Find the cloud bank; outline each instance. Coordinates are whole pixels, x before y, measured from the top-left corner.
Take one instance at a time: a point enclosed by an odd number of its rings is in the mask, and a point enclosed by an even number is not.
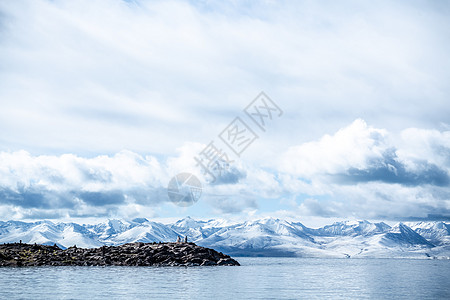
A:
[[[358,119],[331,135],[325,135],[321,139],[291,147],[269,168],[263,168],[240,161],[235,162],[214,184],[208,184],[206,177],[193,159],[195,153],[206,145],[196,144],[186,144],[178,150],[178,155],[162,160],[152,156],[143,156],[130,151],[123,151],[112,156],[101,156],[85,158],[70,154],[58,156],[33,156],[25,151],[0,153],[0,202],[4,216],[8,211],[18,216],[18,211],[29,212],[30,216],[42,214],[56,217],[73,216],[103,216],[126,215],[132,207],[148,207],[156,209],[160,206],[171,205],[166,190],[170,178],[179,172],[188,171],[195,173],[204,183],[204,192],[198,206],[205,207],[213,214],[239,214],[261,209],[264,201],[269,201],[274,209],[283,204],[286,199],[291,199],[289,204],[292,214],[327,217],[385,218],[392,219],[407,217],[425,217],[430,214],[450,214],[450,162],[448,154],[450,150],[450,132],[409,128],[395,136],[387,131],[369,126],[362,119]],[[145,215],[149,211],[141,211]]]
[[[316,195],[306,199],[299,207],[299,213],[332,216],[348,216],[372,218],[397,218],[413,216],[425,217],[429,214],[448,214],[450,210],[450,163],[448,153],[450,146],[450,132],[412,128],[404,130],[399,134],[392,134],[383,129],[379,129],[368,126],[363,120],[359,119],[332,135],[326,135],[319,140],[292,147],[284,154],[280,161],[281,171],[291,175],[292,185],[294,190],[304,188],[308,196]],[[298,180],[307,182],[300,184]],[[325,200],[319,201],[325,195]]]

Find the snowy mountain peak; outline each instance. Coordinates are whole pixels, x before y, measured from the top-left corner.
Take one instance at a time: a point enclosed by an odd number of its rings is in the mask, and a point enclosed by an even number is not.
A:
[[[423,222],[409,222],[405,224],[409,226],[409,227],[415,230],[420,229],[425,229],[440,230],[444,230],[448,232],[450,232],[450,225],[445,223],[445,222],[440,221],[434,222],[425,222],[421,221]]]
[[[387,244],[392,242],[411,245],[424,245],[432,247],[435,246],[423,237],[408,226],[403,223],[398,223],[390,229],[388,233],[385,234],[384,239]]]
[[[362,221],[348,221],[336,222],[331,225],[328,225],[318,229],[316,231],[319,235],[330,236],[347,236],[366,235],[370,235],[377,234],[385,232],[391,227],[384,223],[372,223],[368,221],[364,220]]]
[[[416,232],[428,240],[432,243],[437,245],[448,244],[450,243],[450,225],[440,221],[436,222],[410,222],[406,224]]]
[[[197,228],[201,227],[207,222],[201,221],[197,221],[194,219],[188,216],[178,221],[173,224],[175,227],[188,228]]]

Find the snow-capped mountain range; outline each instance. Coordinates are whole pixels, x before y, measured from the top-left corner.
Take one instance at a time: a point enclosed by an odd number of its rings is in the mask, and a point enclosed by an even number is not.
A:
[[[140,218],[129,221],[119,220],[110,220],[94,225],[81,225],[74,223],[56,223],[45,221],[30,223],[15,221],[0,222],[0,243],[19,242],[20,240],[24,243],[56,244],[63,248],[75,245],[88,248],[106,245],[117,245],[130,242],[155,242],[176,241],[178,236],[187,236],[189,240],[203,246],[212,248],[234,256],[289,256],[312,257],[381,257],[404,258],[450,258],[450,224],[442,222],[419,222],[399,223],[391,227],[384,223],[373,223],[366,221],[351,221],[339,222],[316,229],[309,228],[298,222],[269,218],[231,224],[223,220],[200,221],[188,217],[171,224],[164,224]]]

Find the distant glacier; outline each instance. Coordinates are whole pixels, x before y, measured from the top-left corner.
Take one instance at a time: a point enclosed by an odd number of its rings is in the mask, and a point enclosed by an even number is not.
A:
[[[351,221],[337,222],[317,229],[309,228],[300,223],[271,218],[267,218],[239,223],[229,223],[224,220],[199,221],[188,217],[174,223],[164,224],[140,218],[129,221],[121,220],[110,220],[97,224],[55,223],[48,221],[40,221],[31,223],[16,221],[0,221],[0,243],[17,242],[47,244],[56,244],[63,248],[74,246],[89,248],[105,245],[118,245],[131,242],[152,242],[175,241],[178,236],[187,236],[189,240],[199,245],[217,250],[233,256],[283,256],[316,257],[369,258],[429,258],[450,259],[450,224],[438,221],[426,222],[411,222],[399,223],[391,227],[384,222],[374,223],[367,221]]]

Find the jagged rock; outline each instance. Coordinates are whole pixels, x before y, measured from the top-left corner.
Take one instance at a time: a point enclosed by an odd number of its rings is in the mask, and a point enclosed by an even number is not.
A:
[[[64,266],[68,265],[77,266],[107,266],[111,265],[122,266],[206,266],[226,265],[231,266],[240,265],[237,261],[233,259],[229,256],[211,249],[198,246],[193,243],[139,243],[130,243],[119,246],[105,246],[94,249],[86,249],[73,247],[63,250],[56,246],[20,244],[6,244],[0,245],[0,266],[40,266],[44,265],[59,266]]]

